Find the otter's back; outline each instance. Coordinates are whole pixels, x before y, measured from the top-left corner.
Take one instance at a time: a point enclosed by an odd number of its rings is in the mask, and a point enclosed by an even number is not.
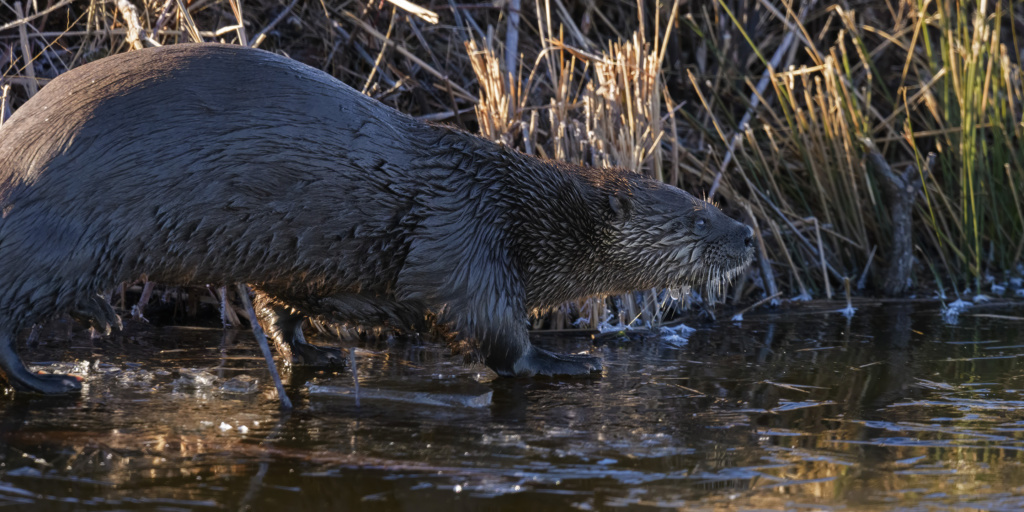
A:
[[[40,289],[90,289],[91,284],[74,281],[91,278],[98,284],[157,271],[170,282],[250,280],[252,275],[285,276],[317,269],[342,280],[363,271],[358,255],[385,243],[402,244],[401,237],[387,236],[408,206],[406,195],[388,193],[398,182],[415,189],[416,177],[406,172],[421,157],[409,138],[426,145],[432,135],[429,127],[374,101],[324,73],[267,52],[226,45],[173,45],[126,53],[81,66],[53,80],[0,127],[0,261],[0,303],[11,300],[13,282]],[[44,274],[56,283],[48,288],[35,281]],[[32,261],[34,269],[12,267],[14,262]]]
[[[0,193],[10,192],[10,180],[34,180],[44,172],[78,173],[80,167],[90,169],[80,180],[105,181],[110,173],[123,172],[122,165],[104,161],[103,155],[125,156],[133,152],[138,173],[166,172],[157,164],[171,157],[195,161],[221,152],[226,160],[238,144],[249,144],[248,158],[264,153],[267,161],[275,162],[273,155],[290,141],[314,141],[321,147],[340,153],[378,153],[391,149],[409,150],[402,142],[419,123],[353,90],[327,74],[268,52],[229,45],[195,44],[154,48],[117,55],[67,71],[47,85],[0,129]],[[387,155],[397,166],[396,152]],[[333,149],[330,136],[332,132],[337,143]],[[215,164],[231,163],[220,159]]]

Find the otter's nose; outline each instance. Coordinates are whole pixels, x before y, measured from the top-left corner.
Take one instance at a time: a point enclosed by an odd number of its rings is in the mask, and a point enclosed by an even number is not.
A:
[[[754,236],[753,238],[754,233],[753,229],[749,226],[745,226],[747,231],[746,237],[744,239],[744,246],[748,248],[754,248]]]

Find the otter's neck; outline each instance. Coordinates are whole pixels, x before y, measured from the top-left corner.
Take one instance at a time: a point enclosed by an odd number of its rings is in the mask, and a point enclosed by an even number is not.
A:
[[[546,161],[520,154],[514,169],[506,176],[515,208],[510,228],[512,249],[526,287],[527,305],[532,309],[549,307],[602,294],[621,292],[622,285],[615,283],[616,276],[623,275],[622,262],[613,257],[618,234],[612,224],[613,215],[608,198],[629,185],[623,182],[621,171],[593,169],[575,165]]]

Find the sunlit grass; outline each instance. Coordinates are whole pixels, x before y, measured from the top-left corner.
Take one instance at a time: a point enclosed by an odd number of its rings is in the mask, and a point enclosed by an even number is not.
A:
[[[875,148],[895,174],[911,170],[922,190],[914,203],[912,245],[917,262],[909,292],[927,294],[942,288],[979,291],[990,275],[1001,280],[1019,264],[1024,247],[1024,107],[1018,26],[1024,19],[1024,5],[1016,2],[873,1],[856,3],[857,11],[840,2],[655,2],[600,4],[591,0],[541,0],[521,6],[519,29],[512,29],[503,6],[472,8],[439,2],[417,2],[440,23],[428,16],[357,2],[334,4],[196,2],[184,18],[169,2],[138,3],[138,18],[149,39],[168,45],[196,38],[234,43],[258,41],[262,48],[287,54],[318,66],[398,109],[432,120],[453,123],[533,155],[594,165],[625,167],[673,184],[722,205],[727,212],[757,226],[765,256],[720,299],[748,304],[767,296],[835,298],[848,278],[856,293],[878,294],[893,257],[892,207],[866,161],[866,144]],[[125,17],[114,4],[91,2],[67,7],[43,26],[18,23],[0,32],[5,106],[18,106],[45,75],[129,48]],[[673,303],[658,289],[568,307],[551,316],[550,327],[566,327],[581,314],[592,327],[616,313],[620,322],[658,320]],[[516,55],[506,56],[504,42],[516,40]],[[935,169],[925,169],[929,152],[937,155]],[[35,15],[25,7],[10,20]]]

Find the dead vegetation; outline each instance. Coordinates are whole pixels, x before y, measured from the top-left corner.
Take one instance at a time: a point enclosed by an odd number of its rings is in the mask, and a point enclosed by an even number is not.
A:
[[[439,0],[351,2],[204,0],[153,0],[14,2],[0,0],[1,120],[56,75],[82,63],[136,48],[201,40],[250,45],[283,54],[325,71],[393,107],[424,119],[455,124],[531,154],[589,164],[628,167],[701,195],[757,227],[762,257],[725,297],[731,303],[749,303],[769,296],[835,298],[849,282],[856,293],[891,294],[980,291],[1015,274],[1024,248],[1022,81],[1019,33],[1024,26],[1024,5],[1008,2],[946,3],[932,0],[792,1],[753,0],[605,2],[590,0],[550,0],[467,3]],[[558,310],[540,325],[561,329],[581,314],[594,326],[616,311],[620,322],[657,321],[674,302],[660,289]],[[891,190],[893,176],[903,180],[904,195]],[[925,163],[934,152],[934,168]]]

